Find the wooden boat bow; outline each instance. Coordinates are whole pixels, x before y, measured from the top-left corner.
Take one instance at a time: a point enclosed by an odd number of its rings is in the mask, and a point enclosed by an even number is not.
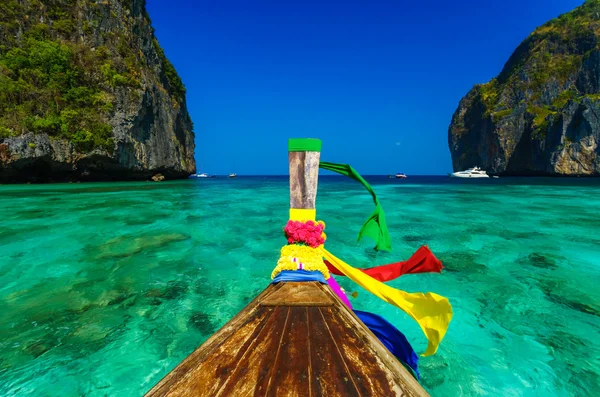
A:
[[[146,394],[147,397],[170,396],[311,396],[410,396],[419,397],[428,395],[419,383],[327,285],[314,281],[302,282],[282,282],[271,284],[247,306],[177,366]],[[291,208],[314,209],[317,188],[319,152],[313,151],[290,152],[290,192]]]

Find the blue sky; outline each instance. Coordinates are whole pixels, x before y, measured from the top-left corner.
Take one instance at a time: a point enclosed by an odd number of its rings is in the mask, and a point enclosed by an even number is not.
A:
[[[287,139],[291,137],[314,137],[323,139],[322,160],[348,163],[364,174],[387,174],[397,172],[426,175],[443,174],[452,169],[447,141],[447,128],[459,101],[475,83],[483,83],[496,76],[514,49],[535,27],[582,4],[583,0],[408,1],[250,0],[147,0],[148,10],[161,45],[181,76],[187,88],[187,103],[195,125],[197,172],[252,174],[287,174]]]

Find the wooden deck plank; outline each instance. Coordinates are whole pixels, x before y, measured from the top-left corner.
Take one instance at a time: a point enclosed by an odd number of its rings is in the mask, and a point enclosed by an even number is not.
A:
[[[313,373],[311,381],[311,394],[315,396],[361,396],[353,382],[351,374],[348,371],[343,359],[336,348],[329,332],[320,308],[315,307],[313,308],[308,308],[308,320],[310,324],[311,339],[309,355]]]
[[[325,292],[311,283],[301,282],[286,282],[277,290],[261,301],[260,304],[266,306],[276,306],[280,305],[293,306],[331,306],[334,304],[334,300]]]
[[[256,338],[256,342],[251,351],[238,362],[236,363],[236,371],[232,373],[230,379],[219,392],[218,396],[228,397],[229,396],[248,396],[257,395],[264,396],[271,378],[271,372],[276,367],[277,353],[284,331],[289,312],[289,308],[285,307],[276,307],[274,308],[261,308],[258,310],[272,310],[272,314],[269,323]]]
[[[273,330],[272,335],[269,335],[269,348],[265,349],[261,357],[262,365],[259,366],[259,375],[254,389],[253,396],[265,396],[268,392],[273,375],[277,368],[281,348],[285,334],[285,330],[288,324],[288,320],[290,311],[290,307],[277,307],[277,310],[282,313],[281,319]],[[285,317],[283,317],[283,313],[285,313]]]
[[[279,397],[310,396],[309,357],[306,353],[309,346],[308,337],[309,333],[307,308],[294,306],[289,308],[289,318],[282,338],[277,365],[272,374],[267,396]]]
[[[387,375],[385,365],[375,356],[364,338],[360,338],[360,334],[353,331],[348,323],[347,317],[338,315],[335,308],[331,309],[327,308],[322,310],[327,318],[327,324],[333,337],[337,342],[336,346],[340,351],[341,356],[344,357],[345,363],[353,377],[355,384],[362,395],[376,395],[389,396],[393,395],[391,380]]]

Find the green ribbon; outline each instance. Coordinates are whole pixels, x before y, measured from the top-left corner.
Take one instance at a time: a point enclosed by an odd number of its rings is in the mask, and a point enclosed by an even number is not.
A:
[[[320,152],[322,147],[322,143],[320,139],[306,138],[290,138],[288,141],[288,152],[302,152],[307,151]]]
[[[349,177],[359,182],[369,191],[373,198],[376,207],[360,230],[358,236],[358,240],[365,236],[371,237],[376,243],[375,250],[380,250],[391,251],[391,239],[386,224],[384,211],[373,189],[360,174],[349,165],[345,164],[340,164],[325,162],[320,162],[320,168],[338,173]]]

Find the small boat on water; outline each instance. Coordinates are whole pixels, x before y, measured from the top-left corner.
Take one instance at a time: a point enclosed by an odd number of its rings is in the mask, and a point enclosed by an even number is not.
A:
[[[236,178],[237,176],[237,174],[235,173],[230,173],[228,176],[228,178]]]
[[[283,229],[285,240],[268,286],[235,316],[172,370],[147,393],[145,397],[204,396],[337,396],[387,397],[400,396],[423,397],[429,396],[419,383],[418,356],[404,335],[380,315],[354,309],[349,299],[357,297],[356,293],[346,295],[333,276],[346,277],[384,301],[406,312],[421,328],[428,342],[423,356],[435,354],[452,318],[452,308],[447,298],[433,293],[410,293],[382,284],[408,273],[442,272],[442,264],[427,247],[423,245],[409,260],[365,269],[354,268],[325,249],[325,223],[316,219],[316,202],[319,168],[347,176],[362,184],[376,204],[375,215],[367,219],[365,235],[375,239],[375,250],[391,250],[391,241],[380,202],[372,187],[349,165],[320,161],[321,141],[317,139],[289,139],[290,200],[289,219]],[[244,274],[236,274],[241,282],[246,282]]]
[[[478,167],[475,167],[468,169],[465,171],[460,171],[449,174],[450,177],[463,178],[489,178],[489,176],[486,171]]]
[[[408,177],[403,173],[396,173],[395,178],[400,179],[405,179]]]
[[[200,173],[202,174],[197,174],[196,177],[201,178],[209,178],[213,176],[211,176],[206,173]]]

